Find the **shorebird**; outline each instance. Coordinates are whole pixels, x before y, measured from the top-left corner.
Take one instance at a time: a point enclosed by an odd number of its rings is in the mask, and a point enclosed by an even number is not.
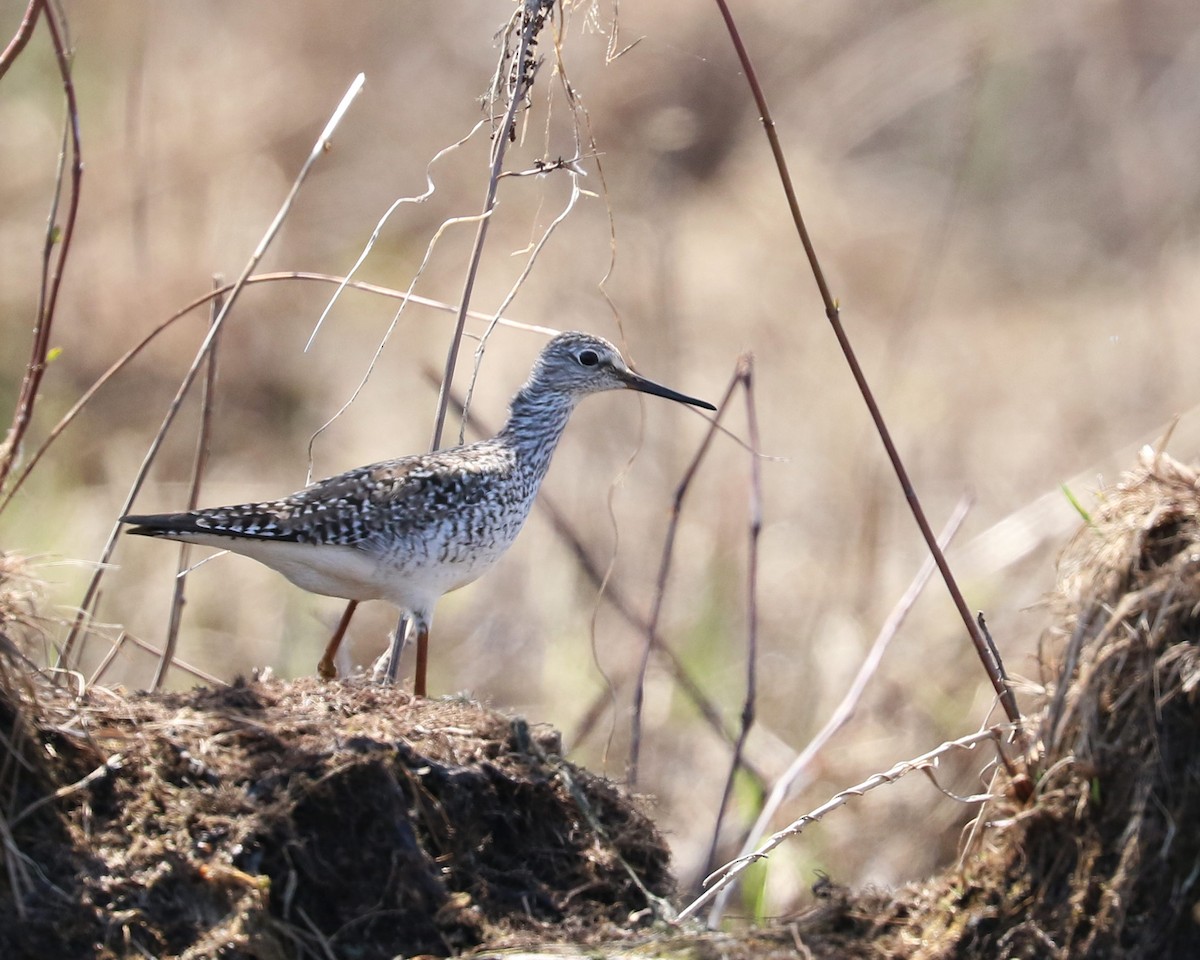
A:
[[[672,390],[633,373],[615,346],[601,338],[577,331],[556,335],[542,350],[527,381],[510,401],[508,422],[495,437],[461,446],[367,465],[318,482],[279,500],[164,514],[123,516],[130,533],[220,548],[258,560],[307,591],[354,601],[385,599],[402,611],[393,650],[398,652],[406,619],[410,619],[418,641],[414,693],[425,697],[428,638],[434,605],[442,595],[471,583],[492,567],[513,543],[529,513],[560,438],[577,403],[590,394],[626,388],[714,411],[713,405]],[[327,678],[337,675],[332,663],[340,633],[328,647],[318,669]]]

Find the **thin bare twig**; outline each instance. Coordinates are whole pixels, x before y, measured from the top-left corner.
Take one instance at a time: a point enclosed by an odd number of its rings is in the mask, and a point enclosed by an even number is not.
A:
[[[532,84],[536,68],[530,52],[553,6],[553,0],[524,0],[522,7],[510,23],[519,25],[519,41],[511,69],[511,87],[501,81],[509,52],[505,41],[494,84],[508,87],[508,101],[502,123],[494,130],[490,174],[482,210],[479,216],[452,337],[448,349],[435,414],[429,450],[434,451],[441,447],[450,388],[452,384],[468,311],[496,199],[499,181],[508,144],[515,136],[516,115]],[[394,681],[407,630],[407,617],[401,613],[388,654],[385,675],[388,681]],[[354,612],[354,601],[349,602],[341,622],[348,623]]]
[[[634,689],[632,709],[630,753],[627,770],[627,780],[632,785],[636,784],[640,755],[642,718],[646,679],[653,643],[650,638],[657,634],[666,591],[666,586],[673,560],[674,545],[683,502],[702,461],[719,429],[719,424],[737,387],[741,381],[741,360],[730,380],[702,441],[675,491],[656,582],[655,593],[646,633],[646,639]]]
[[[366,77],[360,73],[352,83],[317,139],[276,215],[261,239],[210,327],[181,383],[162,423],[144,458],[121,510],[121,514],[128,513],[173,422],[212,345],[250,275],[262,258],[290,212],[296,197],[316,161],[323,155],[335,129],[362,88]],[[113,526],[58,661],[59,665],[69,665],[83,626],[92,613],[102,575],[112,554],[121,527],[118,523]]]
[[[67,112],[64,124],[63,141],[44,241],[41,282],[30,355],[22,381],[12,423],[0,448],[0,490],[5,485],[32,417],[41,383],[48,363],[50,334],[77,218],[83,169],[78,107],[72,76],[65,21],[52,5],[43,3],[40,7],[48,29],[64,90]],[[60,227],[57,221],[68,154],[70,158],[70,191],[65,219]]]
[[[708,868],[712,867],[723,821],[731,798],[737,772],[742,767],[744,748],[755,719],[757,684],[758,626],[758,548],[762,525],[761,470],[759,455],[760,440],[753,388],[753,357],[745,354],[739,362],[741,384],[746,404],[747,425],[750,450],[749,524],[748,530],[746,689],[739,734],[735,743],[725,784],[714,825],[710,847],[706,861]]]
[[[731,861],[706,878],[707,889],[680,912],[675,922],[682,922],[693,916],[724,888],[738,877],[752,864],[766,857],[785,840],[802,832],[808,824],[819,821],[825,814],[878,787],[895,782],[908,774],[918,770],[931,774],[941,757],[955,750],[971,751],[984,742],[1001,743],[1003,737],[1020,729],[1020,724],[1000,724],[943,744],[915,758],[898,763],[886,771],[874,774],[863,781],[836,794],[827,801],[794,821],[785,828],[773,835],[754,852]],[[987,797],[971,797],[970,802],[983,802]]]
[[[655,652],[663,658],[675,682],[719,738],[732,747],[736,737],[727,727],[718,707],[704,691],[687,666],[650,626],[616,584],[606,578],[601,565],[593,556],[568,514],[558,507],[551,495],[541,492],[535,502],[535,509],[545,516],[558,537],[571,552],[585,577],[611,607],[639,634],[648,638]],[[462,416],[469,427],[478,435],[489,436],[494,434],[476,413],[465,411],[461,399],[452,390],[449,401],[457,416]],[[568,742],[577,745],[583,738],[608,698],[603,692],[583,712],[583,719]],[[745,770],[763,788],[767,780],[756,765],[743,760]],[[427,368],[425,377],[435,388],[439,383],[439,374]]]
[[[194,300],[163,321],[110,366],[79,398],[50,431],[39,447],[28,460],[0,501],[0,513],[7,506],[53,443],[74,420],[100,390],[160,334],[192,311],[233,290],[236,284],[231,282]],[[455,312],[457,308],[444,302],[361,281],[347,281],[344,277],[308,272],[286,271],[254,275],[246,279],[246,284],[277,282],[296,280],[346,285],[356,290],[395,299],[399,299],[446,312]],[[539,325],[523,323],[509,318],[500,318],[499,323],[509,327],[552,336],[556,331]],[[492,322],[494,315],[477,311],[468,311],[470,319]]]
[[[783,803],[807,784],[802,775],[837,732],[845,726],[853,716],[870,680],[875,674],[887,649],[898,634],[901,626],[935,571],[933,557],[926,557],[916,576],[889,614],[844,696],[822,728],[797,755],[784,773],[776,782],[746,838],[738,856],[748,856],[759,843],[768,826]],[[956,507],[938,539],[943,546],[948,546],[969,512],[971,499],[964,497]],[[734,887],[730,885],[720,892],[707,919],[708,925],[713,928],[719,923]],[[712,871],[715,865],[710,857],[707,870]]]
[[[870,414],[914,517],[1009,721],[1015,724],[1022,718],[1002,664],[997,660],[993,666],[986,641],[967,604],[932,530],[840,318],[840,310],[829,289],[801,212],[785,157],[765,95],[726,0],[715,0],[723,18],[750,88],[772,152],[793,220],[822,299],[827,317]]]
[[[130,633],[123,631],[120,635],[86,683],[80,685],[89,686],[98,683],[123,646],[127,642],[152,655],[158,660],[164,654],[162,649]],[[183,671],[203,682],[216,687],[229,686],[226,681],[195,666],[175,656],[171,665]]]
[[[12,39],[0,55],[0,79],[4,76],[28,43],[33,33],[38,15],[44,4],[44,0],[30,0],[17,30]]]
[[[192,478],[186,510],[194,510],[198,507],[201,485],[209,455],[212,423],[212,409],[217,371],[217,339],[213,340],[213,348],[208,355],[200,399],[201,417],[193,463]],[[179,546],[179,557],[165,644],[152,681],[151,690],[160,690],[168,669],[174,658],[183,611],[191,545],[185,542]],[[218,295],[210,302],[210,326],[216,322],[222,308],[222,298]],[[218,274],[213,276],[214,289],[221,287],[224,281]]]
[[[87,681],[86,686],[90,686],[99,682],[121,651],[129,635],[126,630],[122,630],[103,657]]]

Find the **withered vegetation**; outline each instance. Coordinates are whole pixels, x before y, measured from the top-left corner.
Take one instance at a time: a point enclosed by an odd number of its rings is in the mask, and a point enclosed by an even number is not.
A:
[[[1200,956],[1198,915],[1200,869],[1200,707],[1200,482],[1194,469],[1146,451],[1140,467],[1100,497],[1100,505],[1062,556],[1056,603],[1057,624],[1044,639],[1042,654],[1044,698],[1029,722],[1034,744],[1012,774],[1000,767],[993,788],[996,798],[981,813],[986,828],[960,867],[895,892],[855,895],[836,889],[792,927],[817,956],[957,958],[1187,958]]]
[[[731,957],[1180,958],[1200,955],[1200,928],[1196,917],[1200,808],[1200,482],[1194,469],[1149,453],[1138,470],[1107,492],[1062,559],[1056,625],[1043,642],[1043,697],[1029,721],[1024,755],[1013,743],[966,857],[939,875],[894,891],[853,892],[825,882],[808,913],[736,934],[646,926],[672,888],[665,845],[639,807],[611,784],[559,760],[557,737],[465,701],[422,701],[362,682],[266,681],[183,694],[129,695],[98,688],[76,694],[30,670],[20,651],[34,629],[32,592],[13,561],[0,570],[1,787],[0,956],[384,957],[520,946],[524,951],[614,953]]]

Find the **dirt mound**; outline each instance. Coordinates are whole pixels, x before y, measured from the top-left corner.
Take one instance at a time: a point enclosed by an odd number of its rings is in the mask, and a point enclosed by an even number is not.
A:
[[[358,682],[301,681],[241,683],[227,689],[126,697],[101,689],[75,699],[47,687],[39,692],[40,740],[54,758],[60,789],[44,804],[36,779],[22,779],[21,800],[12,804],[10,864],[26,877],[0,886],[0,956],[9,957],[169,956],[390,958],[398,954],[447,954],[552,928],[557,936],[610,935],[637,927],[637,915],[671,892],[667,850],[650,822],[614,786],[559,759],[557,737],[464,701],[415,701],[399,691]]]

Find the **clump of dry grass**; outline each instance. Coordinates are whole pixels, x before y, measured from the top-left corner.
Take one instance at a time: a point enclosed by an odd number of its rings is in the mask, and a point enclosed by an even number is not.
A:
[[[1192,827],[1200,818],[1200,757],[1195,748],[1200,707],[1200,475],[1166,456],[1145,452],[1138,468],[1102,498],[1101,505],[1063,555],[1056,604],[1058,623],[1044,639],[1042,659],[1046,697],[1042,710],[1030,721],[1037,737],[1024,774],[998,773],[981,840],[962,865],[926,883],[910,885],[896,894],[851,895],[835,890],[800,925],[806,943],[849,956],[1100,958],[1194,957],[1200,953],[1200,932],[1196,912],[1200,836]]]
[[[1195,749],[1200,702],[1200,480],[1195,469],[1146,450],[1139,468],[1110,493],[1065,554],[1058,600],[1062,618],[1044,654],[1049,700],[1041,718],[1038,795],[1028,815],[1018,807],[1010,868],[1024,866],[1036,906],[1033,919],[1058,946],[1061,956],[1165,956],[1184,948],[1190,956],[1200,949],[1200,931],[1194,917],[1200,838],[1192,827],[1200,817],[1200,756]]]
[[[32,889],[31,865],[14,836],[13,823],[18,813],[53,788],[54,774],[38,741],[38,686],[42,677],[28,669],[27,652],[41,637],[41,627],[37,609],[40,592],[36,578],[30,573],[25,558],[11,553],[0,553],[0,889],[12,897],[18,919],[24,919],[24,895]]]
[[[38,610],[41,593],[39,580],[31,573],[27,559],[17,554],[0,551],[0,709],[23,714],[34,701],[30,687],[29,672],[26,668],[28,655],[43,638],[43,623]],[[0,764],[0,787],[7,783],[5,776],[8,766],[6,761]]]

